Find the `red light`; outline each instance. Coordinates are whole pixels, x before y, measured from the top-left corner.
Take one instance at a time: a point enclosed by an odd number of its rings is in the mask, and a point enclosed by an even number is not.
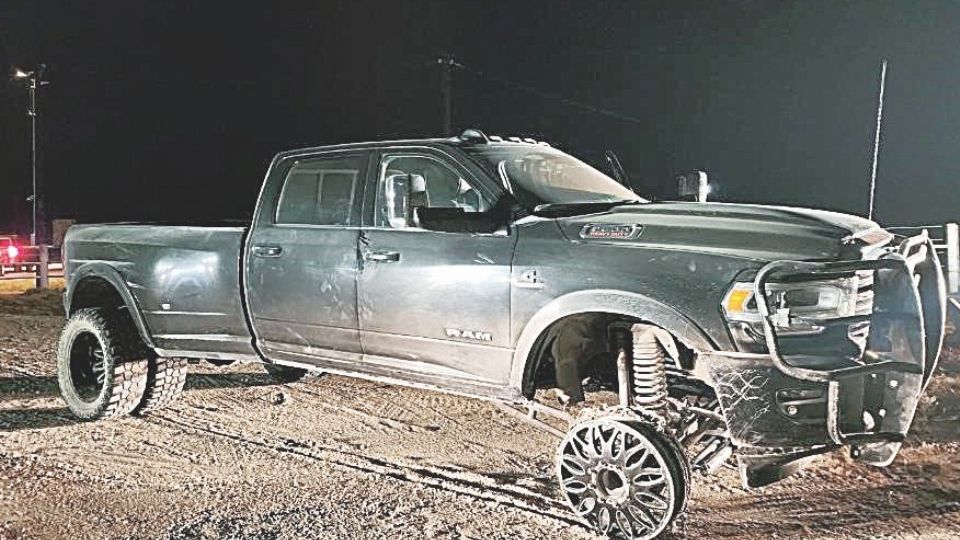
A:
[[[19,250],[16,246],[12,245],[9,245],[6,250],[8,256],[11,260],[16,258],[19,254]]]

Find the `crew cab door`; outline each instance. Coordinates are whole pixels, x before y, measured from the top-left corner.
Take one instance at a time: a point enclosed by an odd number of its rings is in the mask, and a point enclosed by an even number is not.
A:
[[[370,154],[366,151],[334,152],[289,157],[275,164],[265,186],[246,246],[245,287],[249,312],[258,347],[270,359],[319,364],[335,361],[357,362],[362,359],[356,307],[358,262],[357,249],[362,192]]]
[[[512,356],[510,332],[511,265],[516,238],[505,230],[492,234],[468,234],[421,229],[413,211],[414,206],[461,208],[467,212],[486,211],[495,203],[495,191],[475,173],[447,155],[431,149],[408,149],[380,153],[378,169],[366,191],[365,224],[360,238],[361,270],[359,282],[359,317],[365,364],[370,368],[401,370],[409,378],[448,387],[458,381],[502,386],[508,381]]]

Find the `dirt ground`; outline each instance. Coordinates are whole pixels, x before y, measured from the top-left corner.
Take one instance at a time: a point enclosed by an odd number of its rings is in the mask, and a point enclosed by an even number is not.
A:
[[[555,439],[484,402],[333,376],[312,379],[283,387],[274,385],[257,366],[193,366],[183,400],[152,416],[97,423],[77,423],[59,400],[54,369],[54,347],[62,321],[56,292],[21,296],[0,296],[0,538],[479,538],[490,539],[595,538],[560,504],[553,468]],[[765,489],[744,491],[733,469],[711,478],[696,477],[690,511],[671,536],[675,538],[960,538],[960,351],[949,351],[920,411],[912,437],[892,466],[881,470],[852,463],[842,454],[832,455],[798,475]]]

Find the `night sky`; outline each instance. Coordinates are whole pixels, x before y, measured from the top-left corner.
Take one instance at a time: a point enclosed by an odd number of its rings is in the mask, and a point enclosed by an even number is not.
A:
[[[673,173],[703,168],[722,186],[724,200],[814,206],[861,214],[866,212],[880,60],[889,59],[883,140],[878,174],[877,219],[886,224],[934,223],[960,219],[960,13],[959,2],[681,2],[261,2],[190,2],[146,0],[75,2],[1,0],[0,5],[0,70],[46,62],[51,83],[41,95],[45,192],[50,215],[92,221],[135,220],[186,220],[246,216],[252,208],[266,166],[275,152],[296,147],[376,139],[441,135],[442,122],[437,55],[449,51],[465,68],[454,73],[454,127],[476,126],[490,133],[541,137],[597,164],[607,148],[618,152],[634,184],[643,192],[664,197],[673,191]],[[5,76],[0,82],[0,231],[29,230],[29,131],[25,90]]]

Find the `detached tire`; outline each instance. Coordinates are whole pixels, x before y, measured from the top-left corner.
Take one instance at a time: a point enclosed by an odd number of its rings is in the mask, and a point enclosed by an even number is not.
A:
[[[60,336],[57,353],[57,372],[61,395],[67,406],[74,415],[83,420],[93,420],[130,414],[141,403],[147,383],[148,375],[147,352],[129,316],[123,312],[94,308],[80,309],[69,318]]]
[[[309,370],[298,368],[288,367],[275,364],[263,364],[264,368],[271,377],[276,381],[283,384],[296,382],[307,376]]]
[[[182,394],[186,381],[188,369],[188,361],[184,358],[165,358],[160,357],[149,360],[147,381],[142,402],[135,412],[139,414],[151,412],[165,407],[179,398]]]
[[[642,422],[611,417],[590,420],[574,425],[564,438],[558,450],[557,467],[561,490],[570,508],[582,519],[589,523],[599,534],[613,538],[628,538],[634,540],[652,540],[664,532],[685,509],[689,493],[689,471],[682,450],[668,437]]]

